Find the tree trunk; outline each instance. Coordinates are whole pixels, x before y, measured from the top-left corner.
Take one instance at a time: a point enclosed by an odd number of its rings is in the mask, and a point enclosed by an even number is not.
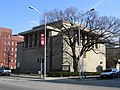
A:
[[[74,60],[73,62],[73,66],[74,72],[78,72],[78,64],[77,60]]]

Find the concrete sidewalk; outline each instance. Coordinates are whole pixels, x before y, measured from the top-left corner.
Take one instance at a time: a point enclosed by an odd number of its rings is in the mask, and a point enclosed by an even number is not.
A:
[[[18,74],[20,75],[14,74],[12,74],[11,77],[17,77],[26,78],[39,79],[44,80],[44,78],[39,75],[26,75]],[[80,79],[79,76],[73,76],[69,77],[46,77],[45,81],[46,80],[52,80],[65,79]],[[91,80],[94,80],[99,78],[99,75],[94,75],[96,76],[85,76],[87,77],[81,80],[89,80],[87,79]]]

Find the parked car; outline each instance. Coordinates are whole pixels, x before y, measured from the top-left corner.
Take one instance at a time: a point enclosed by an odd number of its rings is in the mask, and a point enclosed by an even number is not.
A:
[[[119,71],[115,68],[108,68],[102,72],[100,76],[100,78],[116,78],[114,77],[118,78],[120,76]]]
[[[11,74],[11,69],[7,67],[0,67],[0,75],[5,75],[10,76]]]
[[[120,76],[120,70],[119,72],[119,78]]]

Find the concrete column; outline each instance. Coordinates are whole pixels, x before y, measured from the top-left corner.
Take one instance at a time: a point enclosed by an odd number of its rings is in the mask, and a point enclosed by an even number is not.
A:
[[[40,45],[40,32],[37,32],[37,47],[41,46]]]
[[[30,47],[30,35],[28,35],[28,47]]]
[[[35,33],[34,36],[34,45],[36,48],[37,44],[37,33]]]
[[[35,45],[35,34],[33,32],[32,37],[32,47],[36,46]]]
[[[28,38],[27,34],[24,38],[24,48],[27,48],[28,46]]]
[[[24,36],[24,48],[26,48],[26,41],[27,43],[26,38],[28,37]]]

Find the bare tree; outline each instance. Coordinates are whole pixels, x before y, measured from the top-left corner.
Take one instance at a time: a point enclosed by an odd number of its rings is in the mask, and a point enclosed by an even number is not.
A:
[[[78,71],[78,67],[79,55],[76,54],[76,52],[75,48],[76,42],[79,46],[79,37],[78,30],[80,30],[80,36],[82,47],[80,53],[80,57],[84,55],[84,53],[90,51],[90,50],[94,50],[93,47],[99,43],[111,43],[111,40],[113,44],[114,42],[115,41],[117,36],[119,35],[120,31],[120,19],[116,18],[117,17],[112,17],[104,16],[100,17],[97,12],[93,11],[91,12],[87,12],[79,11],[75,8],[71,7],[64,10],[56,10],[58,9],[51,11],[45,13],[45,14],[47,17],[47,21],[50,22],[59,21],[57,20],[65,21],[69,22],[69,26],[68,24],[63,24],[58,26],[56,25],[57,28],[60,29],[60,34],[64,40],[70,48],[72,52],[73,53],[69,53],[69,52],[65,50],[64,52],[65,52],[70,56],[72,57],[73,61],[73,67],[75,72]]]
[[[4,55],[5,63],[9,69],[10,67],[10,60],[12,56],[11,53],[11,49],[8,45],[8,49],[7,47],[5,52],[4,50],[5,57]]]

